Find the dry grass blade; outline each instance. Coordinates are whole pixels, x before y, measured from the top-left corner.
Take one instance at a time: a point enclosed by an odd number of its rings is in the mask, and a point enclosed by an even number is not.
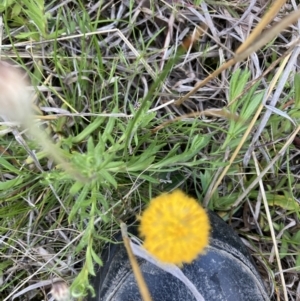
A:
[[[211,74],[205,78],[205,79],[195,86],[195,88],[193,89],[184,96],[178,99],[175,103],[175,105],[179,106],[180,105],[197,91],[207,83],[211,80],[216,77],[223,71],[230,67],[236,63],[236,61],[235,59],[231,59],[223,64],[216,70]]]
[[[70,242],[69,240],[68,244],[67,244],[44,263],[33,273],[25,280],[24,280],[14,288],[14,290],[2,301],[8,301],[12,299],[15,294],[18,294],[23,286],[24,286],[38,275],[41,271],[47,267],[49,263],[54,262],[55,258],[59,258],[59,257],[62,253],[66,252],[67,249],[81,239],[84,234],[84,232],[77,234]],[[118,201],[107,211],[103,214],[107,214],[113,210],[123,202],[128,196],[129,195],[125,195],[122,199]],[[95,225],[100,222],[102,218],[98,217],[95,221]],[[56,279],[55,278],[51,280],[53,281],[52,282]],[[135,189],[139,187],[137,185],[137,187]]]
[[[68,245],[67,245],[63,248],[57,253],[53,256],[46,262],[42,265],[33,273],[27,279],[23,281],[18,285],[15,288],[3,301],[7,301],[12,299],[15,294],[19,294],[17,293],[20,292],[21,287],[22,287],[29,282],[30,282],[31,279],[34,279],[38,273],[44,269],[49,263],[53,261],[53,259],[57,257],[66,250],[69,246],[70,245],[74,244],[83,234],[83,233],[77,236],[71,241],[70,241]]]
[[[51,285],[62,282],[62,279],[60,278],[54,278],[50,280],[46,280],[40,281],[37,283],[32,284],[25,288],[17,292],[12,298],[12,300],[13,300],[19,297],[24,295],[28,292],[35,290],[36,288],[45,287]]]
[[[270,103],[271,107],[275,107],[278,101],[290,74],[294,66],[297,62],[298,57],[300,53],[299,47],[297,47],[292,54],[286,58],[290,59],[284,71],[279,73],[277,72],[276,76],[272,81],[269,90],[268,94],[264,97],[265,101],[270,95],[275,85],[274,79],[279,76],[281,77],[273,97]],[[252,148],[256,142],[259,138],[266,125],[268,120],[271,115],[272,111],[267,110],[261,120],[257,130],[249,146],[249,148],[244,157],[243,162],[245,166],[248,164]],[[279,70],[283,70],[283,66],[284,68],[287,61],[285,58]],[[262,108],[260,106],[260,111]]]
[[[147,62],[134,47],[119,29],[112,29],[110,30],[103,30],[85,33],[86,34],[80,34],[70,35],[66,37],[63,37],[55,39],[51,39],[40,42],[32,42],[28,45],[28,42],[17,43],[14,45],[6,45],[6,47],[10,47],[14,46],[15,47],[22,46],[34,46],[51,42],[57,42],[75,39],[76,38],[86,37],[110,33],[117,33],[117,34],[124,42],[144,66],[147,71],[152,77],[155,81],[157,78],[157,76],[155,72],[150,66]],[[171,95],[171,92],[168,87],[164,84],[163,85],[164,89],[170,93]]]
[[[245,51],[246,51],[248,47],[252,45],[256,40],[257,38],[266,26],[272,21],[286,1],[287,0],[278,0],[272,5],[268,12],[262,19],[258,25],[257,25],[244,43],[236,50],[236,54],[240,54]]]
[[[266,174],[271,168],[286,151],[288,147],[292,144],[295,138],[300,130],[300,125],[299,125],[288,139],[284,145],[274,158],[271,160],[264,170],[261,171],[260,174],[245,190],[238,198],[232,206],[237,207],[241,202],[253,189]]]
[[[233,163],[245,142],[248,137],[261,113],[262,109],[264,108],[264,104],[260,104],[260,105],[257,110],[255,115],[248,126],[246,131],[243,136],[239,144],[236,148],[229,161],[229,164],[226,166],[216,182],[210,193],[205,196],[205,201],[207,202],[216,190],[219,185],[229,169],[232,163]],[[272,81],[266,94],[268,96],[264,98],[266,99],[269,96],[278,79],[279,78],[286,63],[288,62],[289,56],[286,56],[284,60],[278,71],[274,77]]]
[[[186,277],[182,270],[177,266],[173,264],[168,264],[162,263],[156,259],[141,246],[134,240],[130,240],[130,244],[133,254],[148,261],[149,262],[154,265],[177,278],[184,283],[194,296],[196,301],[205,301],[205,300],[201,294],[197,289],[193,283]]]
[[[209,199],[216,190],[219,185],[229,169],[231,164],[233,163],[243,145],[250,133],[263,108],[264,108],[264,104],[261,104],[258,109],[254,117],[251,121],[248,127],[239,144],[235,150],[229,161],[229,164],[224,169],[218,180],[215,184],[210,194],[205,197],[206,200]],[[272,39],[278,32],[278,30],[282,30],[284,25],[285,27],[290,22],[296,20],[300,17],[300,9],[291,14],[285,18],[278,24],[274,26],[271,30],[266,33],[267,39]],[[290,55],[284,59],[283,64],[282,64],[272,82],[266,95],[265,100],[270,94],[285,65],[288,61]],[[257,47],[265,42],[265,39],[261,39],[252,47]],[[248,52],[247,57],[251,52],[248,49],[240,56],[244,58],[245,53]]]
[[[293,44],[288,49],[287,51],[286,51],[277,59],[264,71],[262,75],[261,75],[253,81],[251,83],[243,92],[234,99],[228,103],[228,107],[232,105],[234,103],[241,97],[253,87],[258,80],[260,80],[270,73],[275,67],[287,57],[289,57],[296,46],[298,41],[297,40],[293,42]]]
[[[152,134],[162,129],[168,125],[174,122],[188,118],[204,116],[208,116],[221,118],[229,120],[233,120],[243,122],[239,117],[238,115],[233,114],[230,112],[224,109],[210,109],[200,112],[194,112],[180,116],[162,123],[162,124],[156,127],[152,130]]]
[[[266,16],[258,25],[259,30],[255,31],[255,33],[249,36],[249,38],[242,44],[246,44],[246,46],[240,46],[234,58],[228,61],[223,64],[216,70],[202,81],[198,84],[188,93],[184,96],[178,99],[175,103],[177,105],[181,104],[203,86],[212,79],[219,75],[223,71],[230,67],[236,63],[245,59],[252,53],[256,51],[269,42],[278,35],[281,31],[289,26],[300,18],[300,10],[295,11],[286,17],[266,32],[259,36],[263,26],[267,21],[272,20],[275,9],[269,11]],[[276,4],[276,9],[278,9]],[[247,40],[250,39],[250,42]],[[278,1],[274,5],[275,5]]]
[[[250,45],[242,52],[236,54],[235,58],[237,61],[241,61],[249,56],[251,53],[256,51],[265,45],[273,39],[282,31],[295,22],[300,18],[300,10],[297,10],[288,15],[270,29],[265,32],[256,40]]]
[[[144,301],[152,301],[152,299],[149,291],[144,279],[138,263],[133,253],[131,248],[129,239],[128,237],[126,224],[122,223],[121,224],[121,230],[125,248],[126,248],[127,253],[132,267],[134,274],[136,280],[141,294]]]
[[[278,249],[277,242],[271,216],[268,203],[267,200],[263,182],[262,183],[262,179],[259,179],[259,184],[262,195],[264,206],[267,217],[268,222],[270,229],[272,239],[275,252],[275,254],[280,274],[284,296],[284,301],[288,301],[288,297],[287,292],[286,285],[283,273],[282,272],[282,267],[279,253]],[[252,156],[254,160],[255,168],[258,176],[260,176],[260,174],[259,165],[255,154],[253,151]]]

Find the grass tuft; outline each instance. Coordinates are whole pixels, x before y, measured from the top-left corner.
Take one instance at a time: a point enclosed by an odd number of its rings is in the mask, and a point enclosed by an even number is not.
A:
[[[184,3],[177,1],[139,2],[135,1],[107,3],[103,1],[71,1],[9,0],[0,4],[0,60],[8,61],[24,71],[30,82],[32,124],[41,131],[64,161],[57,160],[57,153],[44,146],[35,133],[4,119],[0,124],[0,276],[0,300],[50,300],[52,295],[65,296],[71,292],[74,299],[83,300],[91,288],[88,278],[97,272],[96,263],[102,265],[101,252],[105,243],[112,241],[121,221],[125,222],[136,216],[150,200],[160,194],[179,188],[194,196],[208,208],[215,211],[236,229],[248,247],[270,291],[270,300],[297,300],[299,296],[299,271],[300,267],[299,234],[299,105],[298,47],[294,47],[299,24],[287,26],[275,39],[279,26],[273,27],[266,36],[273,41],[257,51],[259,42],[250,45],[256,52],[244,59],[241,44],[268,10],[258,2],[227,2],[197,1]],[[277,3],[275,23],[297,9],[293,4]],[[238,48],[233,63],[213,78],[212,73],[232,58]],[[193,89],[206,78],[211,79],[200,89]],[[276,242],[281,266],[275,260]],[[268,19],[262,29],[270,28]],[[190,92],[189,98],[177,105]]]

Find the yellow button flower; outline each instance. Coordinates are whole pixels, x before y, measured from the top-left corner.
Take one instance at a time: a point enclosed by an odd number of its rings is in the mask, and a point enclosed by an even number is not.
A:
[[[140,218],[140,225],[139,230],[141,235],[144,239],[144,245],[145,249],[162,262],[180,265],[184,263],[190,263],[197,258],[199,254],[204,253],[205,248],[209,243],[210,225],[208,216],[204,208],[193,198],[179,190],[169,193],[165,193],[151,200],[149,205]]]

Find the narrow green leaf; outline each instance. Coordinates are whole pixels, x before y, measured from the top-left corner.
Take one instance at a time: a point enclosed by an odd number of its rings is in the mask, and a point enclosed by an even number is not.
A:
[[[10,172],[17,173],[20,171],[16,168],[6,160],[5,159],[4,157],[0,156],[0,164],[2,172],[6,169],[6,170]]]
[[[90,275],[94,276],[96,275],[95,272],[93,258],[93,251],[91,245],[88,244],[87,246],[86,255],[86,266],[88,271]]]
[[[295,267],[297,271],[300,271],[300,255],[299,253],[296,257]]]
[[[257,109],[258,106],[261,102],[263,98],[264,92],[261,92],[254,95],[244,104],[240,114],[241,120],[245,120],[246,121],[254,114]]]
[[[73,195],[77,194],[84,185],[82,182],[76,181],[78,182],[76,182],[71,186],[70,190],[70,194]]]
[[[300,248],[300,230],[299,230],[292,236],[291,240],[293,244],[295,244],[296,249],[297,248]]]
[[[23,184],[23,178],[17,177],[19,178],[17,178],[10,180],[4,181],[0,181],[0,191],[8,190],[13,188],[21,184],[22,182]]]
[[[294,98],[295,102],[295,108],[300,108],[300,74],[298,73],[296,73],[294,77],[294,88],[295,94]]]
[[[111,174],[104,169],[103,169],[99,172],[101,173],[101,177],[103,178],[109,183],[116,189],[118,185],[117,182]]]
[[[70,213],[68,218],[69,222],[73,219],[75,215],[81,207],[83,202],[84,202],[86,198],[90,188],[89,185],[85,185],[82,190],[76,201],[73,206]]]
[[[100,258],[95,252],[92,247],[91,249],[91,254],[93,259],[99,266],[103,266],[103,262]]]
[[[110,136],[115,126],[116,120],[117,119],[113,117],[109,117],[111,118],[108,118],[108,121],[105,127],[105,129],[103,133],[102,134],[102,138],[104,143],[106,143],[106,142],[108,138],[108,136]],[[112,113],[116,113],[118,112],[117,108],[115,108]]]
[[[152,156],[146,159],[142,160],[136,160],[138,161],[131,160],[131,161],[128,165],[127,170],[131,172],[137,171],[141,171],[145,170],[151,165],[155,158],[156,157]]]
[[[79,134],[72,139],[72,143],[78,143],[82,141],[88,137],[89,135],[97,130],[98,130],[99,126],[104,122],[105,118],[99,118],[101,117],[97,118],[90,124]]]
[[[287,241],[283,239],[281,243],[279,254],[280,254],[280,259],[281,259],[285,258],[288,252],[288,243]]]
[[[241,69],[237,69],[239,70],[235,71],[231,78],[230,83],[229,100],[232,101],[236,99],[242,92],[243,91],[248,80],[250,75],[250,72],[246,70],[247,71],[241,71]],[[236,109],[237,103],[236,101],[231,107],[232,109]]]

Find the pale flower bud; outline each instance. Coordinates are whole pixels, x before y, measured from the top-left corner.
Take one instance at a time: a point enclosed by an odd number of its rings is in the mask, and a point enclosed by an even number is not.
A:
[[[8,63],[0,60],[0,115],[3,120],[17,122],[26,125],[32,117],[31,104],[31,93],[27,90],[28,82],[26,81],[22,72]]]
[[[59,147],[53,144],[49,138],[36,125],[31,107],[31,94],[28,89],[28,83],[25,79],[25,75],[10,64],[6,62],[0,61],[0,116],[3,120],[20,124],[36,141],[38,141],[45,151],[63,168],[71,175],[79,181],[86,182],[86,178],[81,176],[81,174],[72,167],[64,158]],[[56,299],[60,301],[65,299]]]
[[[51,291],[51,293],[53,297],[56,301],[70,301],[71,297],[70,295],[70,291],[68,285],[63,281],[60,281],[53,283]]]

